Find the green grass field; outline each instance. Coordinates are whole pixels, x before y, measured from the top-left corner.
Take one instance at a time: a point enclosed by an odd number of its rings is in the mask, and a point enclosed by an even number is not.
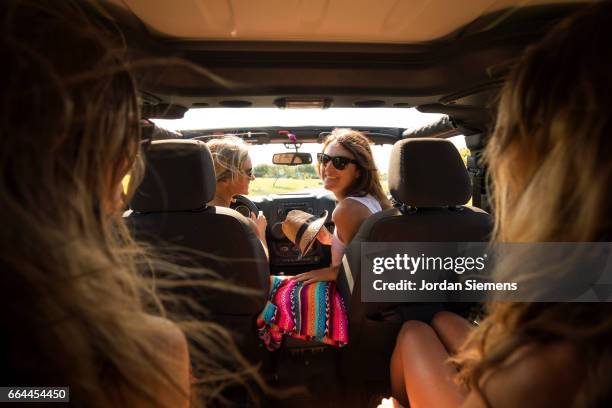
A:
[[[249,194],[252,195],[260,195],[275,194],[288,193],[304,189],[318,188],[322,188],[322,181],[319,179],[307,179],[303,180],[283,178],[257,178],[250,183]]]
[[[260,177],[250,183],[249,194],[254,195],[280,194],[285,193],[289,193],[305,189],[322,188],[323,185],[321,179],[308,179],[302,180],[287,178],[278,178],[280,179]],[[388,194],[388,189],[386,179],[382,183],[384,191]]]
[[[254,196],[261,195],[276,194],[289,193],[305,189],[322,188],[322,181],[319,179],[310,179],[302,180],[282,178],[277,179],[271,178],[257,178],[250,183],[249,194]],[[389,194],[389,193],[386,181],[382,183],[386,193]],[[467,205],[470,206],[472,201],[471,197]]]

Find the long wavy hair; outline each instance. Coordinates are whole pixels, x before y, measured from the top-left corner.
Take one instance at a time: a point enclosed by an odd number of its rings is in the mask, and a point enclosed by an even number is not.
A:
[[[185,270],[154,255],[131,238],[121,216],[121,206],[113,202],[121,179],[130,170],[132,191],[143,171],[139,148],[139,108],[136,88],[124,57],[124,50],[116,41],[116,33],[88,16],[81,1],[4,1],[0,3],[1,47],[5,61],[0,112],[0,276],[0,299],[2,310],[0,329],[0,360],[2,384],[68,386],[73,406],[102,407],[129,404],[121,390],[149,401],[151,406],[162,404],[157,397],[166,390],[177,392],[173,373],[165,372],[144,313],[163,316],[176,321],[189,338],[193,377],[192,400],[204,404],[221,397],[225,383],[260,380],[237,350],[228,332],[214,323],[175,317],[166,312],[155,289],[164,288],[165,280],[152,280],[142,273],[144,267],[185,274]],[[148,385],[143,385],[133,373],[147,373]]]
[[[358,163],[357,164],[360,170],[360,177],[343,193],[347,196],[364,196],[368,194],[372,195],[380,204],[383,209],[391,208],[391,204],[384,191],[381,184],[378,169],[374,161],[369,139],[361,132],[345,128],[336,128],[324,141],[322,147],[322,153],[328,145],[335,141],[353,154]],[[321,173],[319,165],[317,169],[320,175]]]
[[[224,136],[226,137],[211,139],[206,143],[210,150],[214,160],[214,164],[217,182],[224,180],[232,180],[241,172],[242,166],[248,156],[248,147],[244,140],[235,136]]]
[[[612,1],[596,4],[560,23],[538,44],[530,48],[512,72],[502,91],[495,130],[487,146],[485,157],[489,166],[493,190],[495,221],[494,237],[499,242],[557,242],[608,241],[610,237],[612,205],[612,139],[609,134],[612,127],[612,48],[601,45],[612,43]],[[609,406],[612,396],[609,380],[612,375],[612,308],[609,303],[493,303],[488,316],[465,344],[462,352],[453,360],[461,366],[460,379],[477,391],[484,374],[498,368],[512,355],[525,347],[568,343],[576,359],[584,362],[573,367],[576,373],[576,395],[571,404],[576,407]],[[517,262],[514,267],[515,276],[538,273],[524,268]]]

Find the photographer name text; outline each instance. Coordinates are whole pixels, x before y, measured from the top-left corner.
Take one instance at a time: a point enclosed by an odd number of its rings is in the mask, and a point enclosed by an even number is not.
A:
[[[420,280],[420,285],[416,282],[408,280],[402,280],[394,282],[387,282],[380,280],[374,280],[373,285],[374,290],[379,291],[464,291],[516,291],[518,288],[518,284],[514,282],[482,282],[472,279],[461,282],[453,282],[446,280],[439,282],[431,282],[424,280]]]

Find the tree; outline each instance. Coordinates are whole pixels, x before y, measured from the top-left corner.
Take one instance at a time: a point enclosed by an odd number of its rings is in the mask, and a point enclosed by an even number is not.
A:
[[[263,164],[259,164],[254,167],[253,172],[255,177],[268,178],[277,178],[281,177],[285,178],[308,179],[316,179],[319,177],[314,166],[309,164],[307,165],[287,166]]]
[[[260,177],[264,178],[271,177],[271,170],[273,166],[272,166],[268,164],[259,164],[255,166],[253,170],[253,175],[254,173],[255,177]]]
[[[296,166],[296,172],[298,172],[299,171],[304,179],[315,179],[319,177],[314,166],[309,164],[307,165],[300,165]]]

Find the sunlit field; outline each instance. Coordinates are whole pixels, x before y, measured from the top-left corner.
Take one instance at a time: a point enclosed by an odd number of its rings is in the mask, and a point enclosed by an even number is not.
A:
[[[259,177],[250,183],[249,192],[250,195],[256,195],[279,194],[292,192],[305,189],[313,189],[322,188],[322,181],[319,179],[305,179],[303,180],[287,178],[271,178]]]
[[[276,194],[289,193],[307,189],[319,189],[324,188],[321,179],[309,179],[277,178],[258,177],[250,183],[249,192],[250,195],[259,195]],[[382,182],[383,188],[388,195],[388,186],[387,186],[386,177]]]

